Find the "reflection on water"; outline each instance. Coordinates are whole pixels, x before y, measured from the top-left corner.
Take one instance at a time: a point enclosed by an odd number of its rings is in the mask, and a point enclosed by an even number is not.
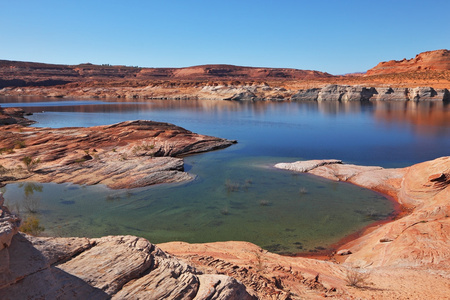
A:
[[[385,101],[363,102],[316,101],[295,103],[259,102],[244,102],[201,100],[146,100],[138,101],[134,99],[114,99],[92,100],[60,99],[25,96],[23,97],[0,97],[0,106],[7,107],[26,107],[26,112],[38,113],[43,111],[50,112],[102,113],[124,113],[148,111],[176,111],[180,110],[201,113],[226,114],[245,111],[249,112],[253,115],[270,116],[283,110],[287,113],[295,112],[300,113],[305,111],[309,113],[316,112],[327,116],[351,114],[356,115],[364,114],[373,115],[375,120],[384,125],[392,123],[413,125],[418,134],[432,134],[437,131],[448,130],[450,123],[450,104],[442,101]]]
[[[416,133],[422,135],[436,135],[448,133],[450,125],[450,104],[440,101],[429,101],[417,102],[409,101],[407,102],[383,102],[377,103],[374,114],[376,119],[384,123],[408,124],[412,125]]]
[[[39,183],[29,182],[19,183],[17,185],[17,189],[23,190],[23,195],[14,199],[14,201],[6,201],[6,206],[17,214],[21,216],[25,216],[38,213],[40,210],[41,198],[39,194],[43,192],[43,185]],[[6,192],[7,190],[5,187],[3,192]]]
[[[449,106],[443,103],[385,102],[362,103],[318,102],[293,103],[208,101],[163,100],[147,101],[101,100],[103,101],[67,99],[51,102],[41,98],[8,99],[0,98],[1,106],[22,106],[27,111],[38,112],[31,117],[39,122],[35,126],[57,127],[103,125],[127,120],[144,119],[173,123],[196,132],[237,140],[238,144],[226,149],[185,158],[186,169],[197,176],[194,181],[182,184],[157,186],[141,189],[113,191],[101,186],[88,187],[66,184],[11,184],[6,187],[5,195],[11,206],[20,211],[38,215],[48,234],[67,236],[100,236],[110,234],[131,234],[145,237],[155,243],[177,240],[196,242],[235,240],[251,241],[272,251],[286,253],[320,250],[374,221],[387,218],[393,210],[392,204],[378,194],[347,184],[332,182],[306,175],[274,170],[270,166],[277,162],[303,159],[336,158],[352,163],[390,167],[400,167],[446,155],[450,146]]]

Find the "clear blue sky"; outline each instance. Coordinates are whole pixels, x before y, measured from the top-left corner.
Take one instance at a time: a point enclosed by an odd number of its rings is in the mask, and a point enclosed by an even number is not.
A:
[[[128,65],[146,67],[181,67],[204,64],[227,64],[269,67],[283,67],[318,70],[336,74],[364,71],[385,60],[411,58],[424,51],[450,48],[450,0],[392,0],[386,1],[365,0],[351,1],[325,0],[297,1],[231,0],[223,1],[205,0],[115,1],[79,0],[75,1],[61,0],[0,0],[0,59],[67,64],[91,63]]]

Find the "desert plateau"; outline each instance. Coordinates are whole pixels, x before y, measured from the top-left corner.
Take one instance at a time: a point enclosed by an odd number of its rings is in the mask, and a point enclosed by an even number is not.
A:
[[[156,99],[193,99],[248,100],[294,101],[309,100],[329,101],[336,100],[350,101],[367,100],[449,100],[450,74],[449,68],[450,50],[437,50],[418,54],[415,58],[407,60],[383,62],[363,74],[358,73],[341,76],[336,76],[323,72],[306,70],[271,68],[244,67],[229,65],[208,65],[180,68],[147,68],[83,64],[71,66],[9,61],[0,61],[0,96],[26,95],[65,98],[70,97],[93,98]]]

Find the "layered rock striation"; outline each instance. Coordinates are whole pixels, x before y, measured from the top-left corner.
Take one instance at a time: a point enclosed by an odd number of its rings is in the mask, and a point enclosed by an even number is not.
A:
[[[23,234],[16,234],[8,248],[0,250],[0,299],[9,299],[245,299],[256,299],[247,292],[243,284],[231,277],[219,274],[207,274],[184,262],[168,254],[144,239],[131,236],[110,236],[97,239],[77,238],[46,238],[34,237]]]
[[[397,73],[414,72],[420,72],[434,70],[450,70],[450,51],[445,49],[440,49],[442,50],[429,51],[421,53],[417,55],[412,59],[394,60],[389,61],[385,62],[381,62],[373,68],[367,71],[367,75],[377,75]]]
[[[0,126],[4,125],[8,125],[17,124],[25,126],[33,124],[35,122],[24,117],[25,113],[24,109],[18,108],[2,108],[0,105]]]
[[[54,182],[59,183],[68,182],[91,185],[101,183],[113,188],[130,188],[147,186],[153,184],[185,181],[193,177],[184,172],[182,156],[224,148],[233,145],[234,141],[197,134],[172,124],[148,121],[128,121],[117,124],[84,128],[38,128],[13,125],[0,127],[0,147],[2,154],[0,158],[0,184],[22,180],[42,182]]]
[[[18,87],[37,86],[41,87],[61,85],[70,83],[83,82],[128,81],[133,82],[147,80],[203,80],[226,79],[287,79],[306,80],[335,77],[333,75],[323,72],[308,70],[301,70],[289,68],[272,68],[248,67],[229,65],[204,65],[181,68],[145,68],[134,66],[126,66],[96,65],[88,63],[77,65],[58,65],[41,63],[0,60],[0,89],[6,87]]]
[[[322,84],[318,87],[306,89],[283,88],[276,85],[271,86],[266,83],[238,84],[228,84],[208,85],[208,83],[200,83],[195,85],[181,86],[167,86],[156,84],[152,84],[139,87],[108,86],[76,87],[67,86],[63,88],[45,87],[13,88],[5,88],[0,91],[0,95],[11,96],[19,96],[23,95],[66,98],[71,97],[101,99],[108,98],[135,99],[211,100],[250,101],[376,101],[450,101],[450,93],[448,89],[440,89],[427,86],[417,87],[401,87],[379,86]]]
[[[321,88],[315,88],[299,91],[290,98],[291,101],[366,101],[446,101],[446,102],[450,101],[450,92],[446,89],[435,89],[431,87],[402,88],[380,87],[349,86],[347,85],[327,85]]]

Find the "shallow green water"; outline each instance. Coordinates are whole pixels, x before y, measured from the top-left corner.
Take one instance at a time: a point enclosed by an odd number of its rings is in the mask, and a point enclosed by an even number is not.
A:
[[[193,165],[190,172],[197,175],[196,179],[185,184],[163,185],[141,189],[113,191],[103,186],[82,186],[67,184],[49,184],[29,183],[8,185],[5,189],[8,206],[25,214],[36,210],[47,235],[100,237],[106,235],[128,234],[142,236],[155,243],[171,241],[206,242],[234,240],[249,241],[275,252],[288,253],[319,250],[327,247],[341,238],[376,220],[385,218],[393,211],[390,203],[381,195],[347,184],[331,182],[310,176],[273,169],[267,163],[274,158],[242,159],[231,160],[226,151],[199,155],[185,160]],[[215,169],[215,176],[210,176],[210,165]]]

